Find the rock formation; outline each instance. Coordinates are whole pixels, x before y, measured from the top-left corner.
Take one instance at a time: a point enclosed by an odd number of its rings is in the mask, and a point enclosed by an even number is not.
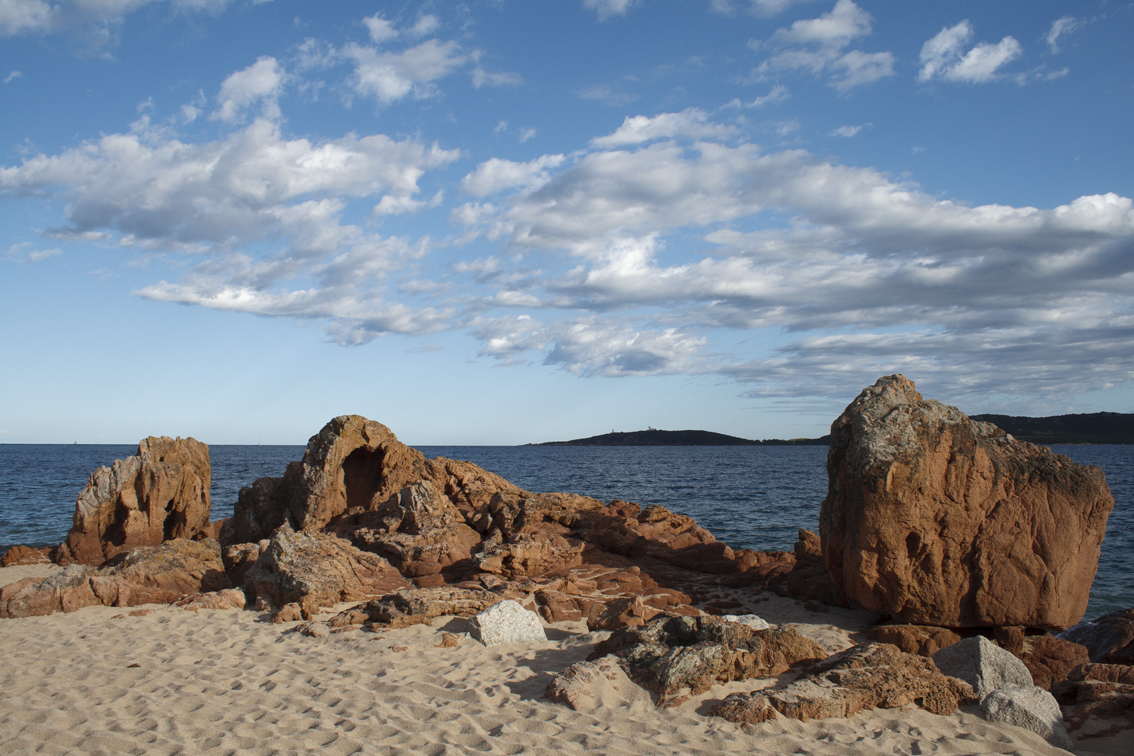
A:
[[[1113,498],[1100,468],[1080,465],[1045,448],[1017,441],[990,424],[973,421],[957,409],[920,397],[911,381],[897,375],[884,377],[862,392],[833,424],[828,463],[829,489],[820,511],[822,550],[834,587],[855,605],[885,613],[906,622],[956,628],[1010,626],[1065,628],[1077,623],[1085,611]]]
[[[1134,664],[1134,608],[1109,613],[1089,622],[1083,623],[1063,633],[1060,637],[1086,647],[1091,661],[1118,664]]]
[[[207,445],[190,438],[163,438],[148,437],[140,442],[137,455],[116,461],[111,467],[101,467],[93,472],[77,500],[72,529],[59,549],[57,562],[64,565],[78,563],[98,566],[117,555],[142,546],[156,546],[170,539],[192,538],[209,534],[211,470]]]
[[[494,604],[475,615],[472,621],[474,637],[486,646],[490,646],[511,643],[542,643],[547,641],[546,634],[537,614],[526,609],[514,600],[506,600]]]
[[[594,660],[613,653],[629,676],[657,695],[658,706],[673,706],[707,690],[714,684],[777,675],[802,662],[823,659],[828,653],[792,628],[756,630],[743,624],[706,616],[697,617],[664,615],[656,617],[643,625],[615,630],[607,640],[596,645],[588,660]]]
[[[385,594],[411,586],[389,562],[376,555],[358,550],[345,540],[327,534],[307,532],[295,533],[285,524],[276,531],[267,547],[246,574],[246,586],[253,600],[262,598],[279,607],[292,602],[300,604],[304,619],[309,619],[324,607],[329,607],[341,601],[357,600]]]
[[[309,441],[302,461],[290,463],[283,478],[263,478],[241,491],[233,516],[222,528],[220,539],[226,545],[258,541],[270,536],[285,521],[295,530],[319,531],[340,516],[356,516],[382,508],[394,496],[411,484],[427,481],[465,514],[481,510],[497,491],[520,491],[506,480],[475,465],[443,458],[427,459],[420,452],[401,443],[386,426],[357,415],[335,417]]]
[[[914,704],[933,713],[945,715],[956,711],[959,704],[973,698],[972,688],[966,683],[944,675],[927,658],[903,652],[890,644],[871,643],[852,647],[809,667],[804,676],[781,689],[731,694],[707,712],[740,724],[754,724],[775,718],[777,714],[804,721],[834,717],[849,717],[860,711],[877,708],[899,708]]]
[[[139,548],[130,553],[119,566],[97,569],[75,563],[46,578],[28,578],[0,588],[0,619],[44,615],[60,611],[67,612],[98,605],[126,607],[150,603],[170,603],[199,592],[220,590],[228,587],[218,543],[212,540],[194,541],[176,539],[155,547]]]

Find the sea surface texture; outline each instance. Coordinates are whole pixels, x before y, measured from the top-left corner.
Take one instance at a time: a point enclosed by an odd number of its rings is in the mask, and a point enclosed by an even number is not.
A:
[[[817,530],[820,504],[826,492],[826,447],[514,447],[420,446],[423,454],[471,461],[533,492],[561,491],[592,496],[606,502],[617,497],[647,506],[655,503],[693,517],[720,540],[736,548],[791,550],[800,528]],[[94,469],[137,452],[135,445],[34,445],[0,444],[0,553],[12,544],[60,544],[69,529],[77,496]],[[1052,449],[1079,462],[1103,468],[1117,505],[1109,521],[1087,617],[1134,606],[1134,511],[1134,445],[1055,445]],[[211,445],[213,520],[231,515],[240,488],[263,476],[281,476],[288,462],[302,458],[304,446],[245,446]]]

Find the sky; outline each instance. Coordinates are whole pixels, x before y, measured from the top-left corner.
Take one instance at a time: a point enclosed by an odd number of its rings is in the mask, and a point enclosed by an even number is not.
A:
[[[356,413],[382,422],[410,444],[521,444],[643,429],[704,429],[749,438],[819,437],[857,393],[883,375],[903,373],[926,395],[967,411],[1037,416],[1134,409],[1134,2],[913,2],[892,0],[472,0],[462,3],[251,0],[0,0],[0,443],[132,443],[147,435],[192,436],[208,443],[303,443],[334,415]]]

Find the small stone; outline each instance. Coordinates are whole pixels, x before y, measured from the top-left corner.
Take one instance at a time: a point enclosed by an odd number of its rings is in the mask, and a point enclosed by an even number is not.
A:
[[[1054,746],[1072,751],[1074,745],[1062,721],[1062,715],[1059,705],[1050,693],[1034,685],[1004,687],[990,693],[981,703],[982,714],[988,721],[1014,725],[1037,733]]]
[[[440,648],[447,648],[458,647],[460,640],[460,636],[452,633],[443,633],[440,642],[434,646]]]
[[[329,635],[329,628],[322,623],[311,621],[299,626],[297,629],[303,635],[315,638],[321,638]]]
[[[473,626],[476,637],[486,646],[508,643],[517,643],[546,642],[546,633],[536,614],[525,609],[518,603],[512,600],[505,600],[477,614],[473,619]]]
[[[394,652],[404,652],[408,650],[408,646],[397,645],[399,646],[393,646],[390,650]]]

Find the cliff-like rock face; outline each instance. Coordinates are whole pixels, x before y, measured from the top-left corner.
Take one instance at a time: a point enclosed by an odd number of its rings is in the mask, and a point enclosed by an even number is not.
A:
[[[884,377],[862,392],[833,424],[828,460],[829,489],[819,514],[822,550],[833,583],[853,604],[892,615],[908,623],[954,627],[1018,626],[1065,629],[1079,621],[1085,612],[1113,499],[1101,468],[1080,465],[1045,448],[1017,441],[991,424],[974,421],[955,408],[923,399],[909,379],[897,375]]]
[[[170,539],[195,537],[209,533],[211,471],[208,446],[191,438],[172,438],[147,437],[140,442],[137,455],[95,470],[77,499],[72,528],[59,550],[58,562],[64,565],[76,563],[98,566],[115,556],[142,546],[156,546]]]

